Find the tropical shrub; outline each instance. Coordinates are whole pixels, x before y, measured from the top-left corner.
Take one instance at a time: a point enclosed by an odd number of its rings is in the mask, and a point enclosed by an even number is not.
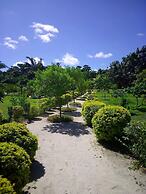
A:
[[[131,118],[131,116],[128,110],[123,107],[117,106],[113,106],[107,105],[109,106],[102,107],[94,116],[92,120],[92,126],[98,140],[102,140],[111,141],[115,139],[116,136],[117,138],[121,136],[123,132],[123,128],[130,122]]]
[[[8,123],[1,125],[0,126],[0,142],[11,142],[16,144],[25,149],[25,150],[29,155],[32,161],[33,157],[34,158],[36,151],[38,147],[38,141],[36,136],[35,136],[30,132],[29,131],[24,124],[14,122],[12,123]]]
[[[124,127],[124,132],[125,136],[124,137],[125,141],[124,142],[127,146],[133,155],[133,156],[139,160],[140,164],[146,167],[146,126],[145,128],[144,123],[137,121],[132,121],[125,129]]]
[[[4,143],[0,143],[0,172],[14,184],[14,189],[19,193],[23,186],[28,182],[29,178],[31,161],[29,156],[24,149],[13,143],[12,143],[2,142]]]
[[[82,115],[83,115],[86,122],[88,126],[92,126],[92,125],[91,121],[94,115],[101,107],[105,106],[105,103],[98,101],[93,100],[89,101],[90,100],[86,101],[85,101],[82,106]]]
[[[23,107],[19,106],[13,106],[12,109],[12,117],[14,121],[19,121],[21,117],[22,119],[24,112],[24,111]]]
[[[73,118],[71,116],[63,115],[61,117],[58,115],[52,115],[48,117],[48,121],[54,123],[65,122],[69,122],[73,121]]]
[[[0,194],[16,194],[16,192],[15,192],[13,187],[11,183],[7,178],[2,178],[0,175]]]

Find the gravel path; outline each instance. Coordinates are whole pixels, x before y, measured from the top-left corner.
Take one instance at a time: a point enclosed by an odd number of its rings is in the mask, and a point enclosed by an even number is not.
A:
[[[80,107],[74,114],[74,122],[62,124],[49,124],[46,117],[42,117],[27,126],[32,132],[38,136],[39,142],[39,146],[32,169],[32,180],[24,189],[25,193],[38,194],[146,194],[146,174],[137,171],[129,170],[131,160],[118,153],[108,150],[97,144],[95,138],[90,129],[85,127],[83,120],[80,114]]]

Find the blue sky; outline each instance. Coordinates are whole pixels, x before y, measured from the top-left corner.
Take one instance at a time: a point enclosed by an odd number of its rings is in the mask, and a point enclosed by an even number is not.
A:
[[[104,68],[108,67],[111,62],[115,60],[119,60],[130,52],[135,51],[137,47],[141,47],[146,44],[146,0],[0,0],[0,61],[4,62],[6,65],[10,66],[14,64],[18,61],[25,61],[25,56],[38,57],[42,57],[46,65],[52,63],[50,62],[59,61],[65,65],[81,65],[88,64],[94,69]]]

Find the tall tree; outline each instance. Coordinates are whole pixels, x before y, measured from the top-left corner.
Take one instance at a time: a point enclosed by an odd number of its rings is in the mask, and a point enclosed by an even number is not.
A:
[[[45,71],[39,72],[37,73],[35,82],[36,84],[36,88],[38,93],[43,96],[48,97],[55,97],[58,103],[60,110],[60,118],[61,116],[62,98],[60,97],[68,91],[70,86],[70,82],[71,80],[69,75],[67,74],[65,69],[59,66],[51,65],[53,66],[49,66]]]

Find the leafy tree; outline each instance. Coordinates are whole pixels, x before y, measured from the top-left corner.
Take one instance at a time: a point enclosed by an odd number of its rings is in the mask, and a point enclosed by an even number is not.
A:
[[[35,79],[37,93],[41,96],[41,95],[47,97],[55,97],[59,106],[60,114],[60,118],[61,116],[62,98],[60,97],[64,94],[69,90],[69,88],[71,80],[70,76],[67,74],[65,69],[59,66],[52,65],[54,66],[49,66],[45,71],[39,72],[36,75],[36,81]]]
[[[85,77],[84,73],[79,69],[81,68],[70,67],[66,67],[66,73],[70,76],[71,80],[70,85],[70,90],[72,91],[73,99],[75,98],[75,91],[79,92],[80,93],[84,93],[84,92],[86,89],[86,84]]]

